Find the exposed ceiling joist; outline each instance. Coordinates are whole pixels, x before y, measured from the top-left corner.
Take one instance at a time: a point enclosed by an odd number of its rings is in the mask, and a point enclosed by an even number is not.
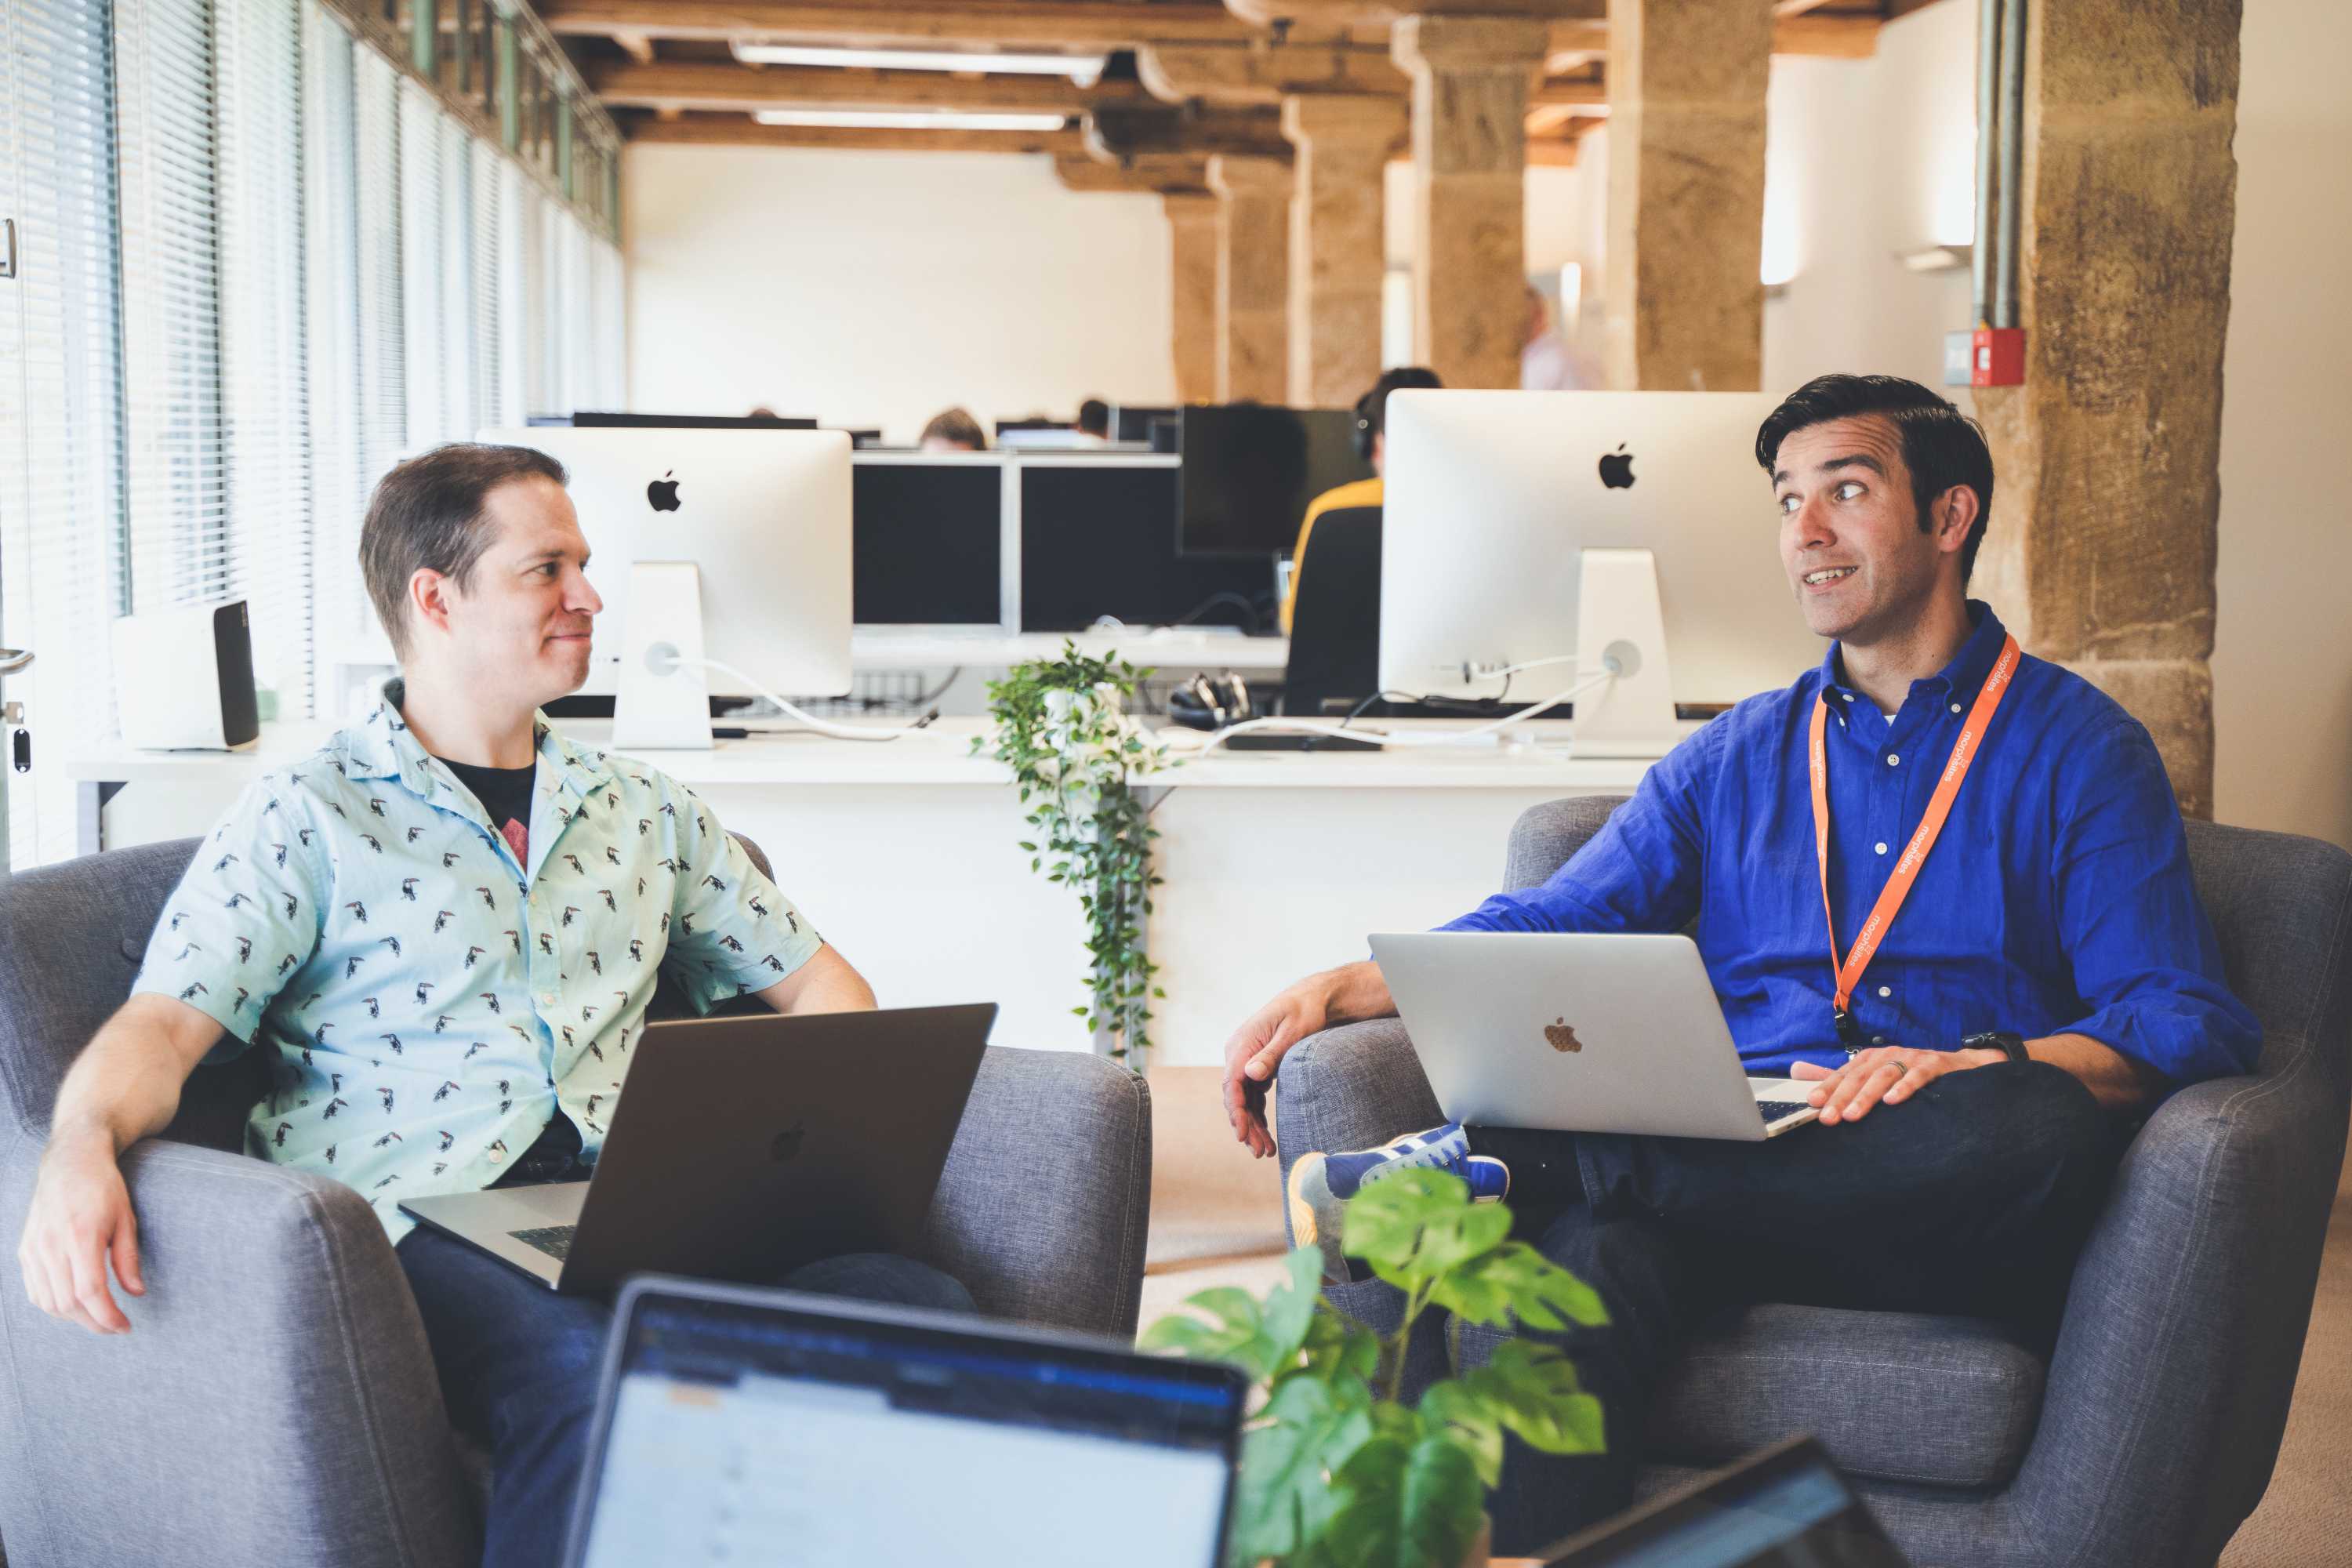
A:
[[[541,0],[536,8],[548,27],[558,35],[610,37],[627,31],[656,38],[735,39],[803,39],[866,43],[920,42],[1106,50],[1150,40],[1242,43],[1262,36],[1213,0]],[[1366,42],[1378,42],[1381,29],[1361,29]]]
[[[856,130],[764,126],[741,114],[690,113],[668,119],[625,110],[619,117],[631,141],[642,142],[761,146],[826,150],[853,150],[905,153],[980,153],[1085,157],[1086,150],[1078,132],[1069,130],[1034,132]]]
[[[1106,82],[1084,89],[1064,77],[1002,75],[975,78],[935,72],[852,70],[816,67],[752,67],[713,62],[638,64],[617,62],[593,66],[585,72],[595,93],[608,105],[751,112],[765,109],[797,107],[1053,111],[1076,116],[1099,104],[1141,98],[1141,89],[1134,82]]]

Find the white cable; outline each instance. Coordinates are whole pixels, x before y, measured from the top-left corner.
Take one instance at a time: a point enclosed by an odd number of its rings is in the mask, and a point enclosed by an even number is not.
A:
[[[1491,669],[1472,668],[1467,672],[1467,679],[1474,680],[1483,680],[1503,679],[1522,671],[1567,664],[1571,666],[1580,662],[1578,656],[1558,656]]]
[[[912,724],[890,729],[839,724],[815,717],[772,692],[743,672],[724,662],[707,658],[698,660],[677,656],[674,661],[678,666],[696,665],[730,676],[745,687],[809,729],[836,738],[871,742],[889,742],[927,728],[939,716],[936,708]]]
[[[1560,705],[1580,692],[1616,678],[1615,670],[1603,670],[1547,699],[1496,720],[1471,729],[1437,733],[1400,735],[1387,731],[1279,718],[1248,720],[1215,731],[1196,747],[1175,744],[1175,749],[1189,756],[1203,755],[1234,735],[1255,731],[1274,731],[1367,741],[1381,747],[1414,748],[1461,744],[1501,731]],[[1182,741],[1182,736],[1169,736],[1171,744]]]

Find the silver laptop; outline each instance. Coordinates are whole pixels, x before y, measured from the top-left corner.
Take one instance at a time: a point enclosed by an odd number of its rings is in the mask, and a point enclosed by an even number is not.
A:
[[[1786,1078],[1748,1078],[1696,947],[1680,935],[1437,932],[1372,936],[1370,942],[1442,1109],[1449,1121],[1505,1127],[1759,1142],[1811,1122],[1819,1113],[1804,1100],[1811,1086]]]
[[[1233,1366],[1140,1355],[1129,1345],[957,1315],[658,1278],[634,1279],[618,1300],[564,1563],[571,1568],[723,1563],[738,1568],[1019,1564],[1025,1568],[1214,1568],[1221,1563],[1247,1386]]]
[[[408,1215],[565,1293],[607,1293],[632,1273],[655,1271],[749,1282],[771,1282],[804,1262],[857,1252],[914,1253],[997,1011],[986,1005],[782,1016],[768,1013],[648,1024],[634,1054],[592,1181],[521,1186],[416,1199],[400,1205]]]

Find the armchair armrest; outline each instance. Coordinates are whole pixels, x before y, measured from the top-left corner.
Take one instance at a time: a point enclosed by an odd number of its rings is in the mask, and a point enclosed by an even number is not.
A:
[[[2345,1143],[2345,1108],[2314,1052],[2301,1051],[2282,1073],[2207,1081],[2179,1091],[2156,1110],[2124,1158],[2107,1204],[2078,1260],[2051,1367],[2040,1427],[2011,1494],[2054,1558],[2079,1564],[2211,1563],[2268,1484],[2295,1381]]]
[[[11,1249],[0,1286],[0,1350],[8,1373],[0,1398],[0,1510],[11,1554],[25,1564],[153,1561],[242,1568],[257,1563],[457,1567],[478,1560],[478,1523],[458,1463],[422,1328],[396,1257],[364,1200],[339,1184],[226,1152],[153,1139],[133,1148],[123,1163],[139,1225],[146,1296],[117,1295],[134,1328],[128,1336],[100,1337],[46,1317],[26,1300]],[[0,1140],[0,1215],[18,1226],[29,1202],[41,1144],[20,1135]]]
[[[1149,1091],[1144,1080],[1108,1059],[1082,1053],[990,1047],[984,1055],[926,1224],[926,1258],[966,1285],[983,1312],[1127,1339],[1136,1332],[1149,1215],[1151,1146]]]

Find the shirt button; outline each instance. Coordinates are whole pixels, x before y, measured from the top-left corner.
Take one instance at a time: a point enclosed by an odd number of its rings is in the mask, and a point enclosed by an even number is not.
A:
[[[1882,999],[1891,996],[1891,988],[1882,984],[1877,990],[1877,994]]]
[[[1885,1037],[1873,1037],[1873,1045],[1883,1046],[1886,1043]]]
[[[1892,767],[1899,764],[1899,753],[1889,752],[1885,758],[1888,766]]]
[[[1950,711],[1955,714],[1959,714],[1962,710],[1962,706],[1956,702],[1949,705]]]
[[[1852,692],[1841,692],[1840,695],[1843,701],[1851,702],[1853,699]]]
[[[1882,841],[1874,845],[1874,852],[1883,856],[1888,852],[1888,846],[1885,842]]]

